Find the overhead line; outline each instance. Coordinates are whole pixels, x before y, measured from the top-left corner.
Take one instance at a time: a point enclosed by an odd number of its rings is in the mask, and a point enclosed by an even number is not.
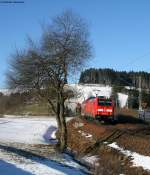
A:
[[[136,62],[141,59],[145,57],[150,55],[150,51],[140,56],[138,56],[129,61],[128,63],[123,66],[128,66],[135,62]]]

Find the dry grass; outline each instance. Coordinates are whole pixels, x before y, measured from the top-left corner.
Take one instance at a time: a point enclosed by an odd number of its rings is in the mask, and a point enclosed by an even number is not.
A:
[[[150,173],[146,171],[139,167],[133,167],[129,157],[127,157],[116,150],[112,149],[113,148],[109,148],[106,146],[102,146],[99,150],[98,154],[100,158],[99,162],[99,166],[95,169],[95,174],[98,175],[118,175],[122,174],[131,175],[149,175]]]
[[[118,139],[117,140],[118,145],[124,148],[125,149],[133,151],[146,156],[150,156],[150,129],[148,129],[147,132],[148,132],[147,135],[141,131],[139,133],[131,134],[124,134],[123,136]]]
[[[39,115],[37,116],[41,115],[40,116],[44,115],[44,116],[46,115],[47,116],[51,114],[52,114],[52,110],[49,107],[47,103],[37,103],[35,104],[28,104],[22,105],[18,107],[16,105],[16,108],[10,109],[5,112],[5,114],[16,115],[31,115],[35,116]]]
[[[122,109],[118,108],[115,110],[115,115],[120,115],[131,116],[137,118],[138,118],[138,110],[133,109],[129,109],[123,108]]]
[[[111,141],[116,142],[122,147],[129,150],[137,152],[144,155],[150,155],[150,130],[149,126],[143,123],[137,119],[133,117],[128,119],[127,116],[122,116],[126,118],[121,118],[120,123],[113,125],[110,124],[98,125],[94,123],[91,123],[85,120],[77,118],[72,120],[68,122],[68,145],[76,154],[80,156],[85,155],[89,153],[92,155],[98,155],[100,158],[98,166],[95,166],[94,173],[98,175],[98,174],[103,175],[118,175],[122,174],[133,175],[150,175],[150,172],[145,171],[140,167],[133,167],[129,157],[127,157],[118,151],[108,147],[104,143],[104,141]],[[92,134],[92,138],[87,138],[81,134],[80,130],[85,133]],[[75,123],[83,123],[83,125],[76,127]]]

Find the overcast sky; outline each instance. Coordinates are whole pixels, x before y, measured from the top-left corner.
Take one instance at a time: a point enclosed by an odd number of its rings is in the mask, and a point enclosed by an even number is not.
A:
[[[141,70],[150,71],[150,0],[24,0],[24,3],[1,3],[1,0],[0,1],[0,88],[6,88],[5,79],[5,74],[8,68],[10,55],[14,52],[15,48],[22,48],[26,47],[26,38],[28,35],[37,40],[39,39],[42,31],[41,29],[41,25],[50,23],[52,17],[61,13],[66,9],[70,9],[87,20],[91,36],[90,39],[93,45],[94,53],[94,57],[89,63],[88,67],[105,68],[113,68],[116,70],[125,70],[129,71],[132,70],[139,71]]]

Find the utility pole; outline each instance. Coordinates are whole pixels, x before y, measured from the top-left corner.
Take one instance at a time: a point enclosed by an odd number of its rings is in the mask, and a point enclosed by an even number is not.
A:
[[[139,111],[142,110],[142,94],[141,81],[141,75],[139,75]]]

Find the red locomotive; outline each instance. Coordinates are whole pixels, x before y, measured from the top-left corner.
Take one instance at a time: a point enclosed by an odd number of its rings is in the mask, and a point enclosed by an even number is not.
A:
[[[84,116],[88,116],[92,117],[96,119],[103,119],[110,118],[114,119],[114,111],[115,105],[112,99],[111,98],[101,97],[103,96],[99,96],[95,97],[91,97],[84,101],[81,105],[81,115]]]

